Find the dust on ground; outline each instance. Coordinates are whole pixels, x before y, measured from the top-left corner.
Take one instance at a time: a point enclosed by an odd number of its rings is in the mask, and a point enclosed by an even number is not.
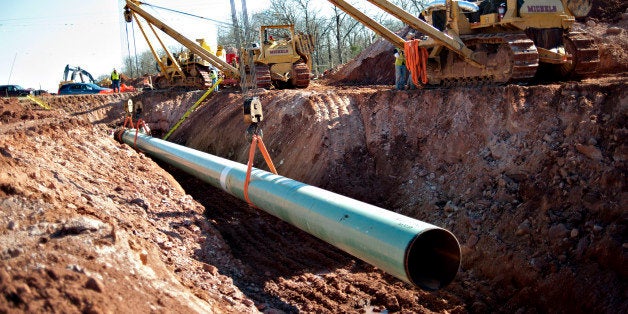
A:
[[[145,103],[144,118],[157,136],[169,129],[202,92],[150,92],[118,95],[42,97],[54,108],[48,112],[25,100],[0,99],[0,284],[2,312],[132,312],[289,313],[298,312],[327,313],[350,312],[450,313],[627,312],[626,169],[627,75],[615,72],[590,80],[543,85],[397,91],[386,85],[351,87],[314,83],[306,90],[253,91],[265,105],[264,140],[280,174],[450,229],[462,243],[462,267],[453,283],[434,293],[419,290],[325,243],[167,165],[159,165],[135,150],[114,140],[110,132],[123,122],[122,105],[130,96]],[[199,108],[169,140],[245,164],[248,151],[241,114],[242,94],[224,89]],[[617,50],[624,42],[613,39],[606,46]],[[620,51],[608,60],[626,61]],[[266,169],[260,156],[254,165]]]

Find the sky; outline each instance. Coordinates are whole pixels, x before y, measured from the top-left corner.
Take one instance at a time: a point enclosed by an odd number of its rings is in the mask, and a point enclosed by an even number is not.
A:
[[[121,69],[124,57],[130,51],[133,56],[136,50],[139,54],[148,49],[138,27],[124,23],[123,13],[124,1],[120,0],[0,0],[0,81],[0,85],[9,84],[16,84],[26,88],[42,89],[52,93],[57,92],[66,65],[73,67],[80,67],[92,74],[95,79],[102,75],[109,75],[114,68]],[[215,43],[217,24],[204,20],[153,8],[141,6],[147,11],[163,21],[190,39],[205,38],[211,43]],[[151,4],[185,12],[221,21],[230,22],[231,18],[230,0],[146,0]],[[247,6],[249,14],[263,10],[269,6],[270,0],[247,0]],[[235,0],[237,11],[241,10],[240,0]],[[178,44],[172,40],[165,44],[169,47]],[[133,46],[133,31],[137,48]],[[129,35],[129,45],[127,45],[127,30]]]

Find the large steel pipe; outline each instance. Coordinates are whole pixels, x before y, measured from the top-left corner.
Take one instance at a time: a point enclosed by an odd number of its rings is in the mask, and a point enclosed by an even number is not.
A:
[[[248,191],[250,201],[257,207],[287,222],[404,281],[427,290],[436,290],[445,286],[454,279],[460,264],[460,249],[458,241],[452,233],[439,227],[303,183],[258,169],[253,168]],[[242,164],[142,134],[136,136],[136,130],[128,130],[115,134],[117,138],[155,158],[170,164],[244,201],[244,185],[247,167]]]

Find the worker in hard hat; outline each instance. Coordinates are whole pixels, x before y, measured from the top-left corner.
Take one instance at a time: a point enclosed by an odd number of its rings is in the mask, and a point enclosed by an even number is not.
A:
[[[112,74],[111,72],[111,74],[112,88],[114,92],[120,92],[120,75],[114,67]]]
[[[217,92],[219,88],[217,84],[216,84],[218,79],[218,74],[216,70],[215,69],[211,69],[210,72],[210,77],[212,82],[212,86],[214,86],[215,84],[215,91]]]
[[[406,85],[406,80],[408,76],[408,71],[405,64],[405,58],[403,49],[399,48],[394,49],[395,64],[395,88],[398,90],[404,90]]]

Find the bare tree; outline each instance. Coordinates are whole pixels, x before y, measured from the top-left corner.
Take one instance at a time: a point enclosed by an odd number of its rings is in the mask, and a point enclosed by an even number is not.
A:
[[[310,5],[311,0],[289,0],[285,2],[294,2],[298,8],[300,8],[303,14],[304,20],[304,28],[307,33],[311,33],[310,30],[311,25],[310,18],[312,14],[317,14],[312,9]]]
[[[426,0],[408,0],[408,6],[403,8],[409,12],[410,12],[418,16],[422,10],[427,6],[425,5],[429,2]]]
[[[149,74],[155,74],[159,72],[156,61],[150,50],[146,50],[137,56],[128,56],[124,58],[123,68],[122,66],[121,72],[129,76],[141,76]],[[135,64],[136,58],[138,62],[136,70]],[[159,54],[163,56],[163,53]]]
[[[294,5],[292,1],[278,0],[271,0],[271,5],[270,10],[274,13],[276,21],[271,24],[290,24],[295,25],[298,19],[297,15],[298,11],[294,10],[292,6]]]
[[[343,17],[347,15],[343,13],[336,7],[334,7],[334,11],[336,36],[336,46],[339,63],[343,63],[342,47],[341,34],[340,35],[341,24]]]

